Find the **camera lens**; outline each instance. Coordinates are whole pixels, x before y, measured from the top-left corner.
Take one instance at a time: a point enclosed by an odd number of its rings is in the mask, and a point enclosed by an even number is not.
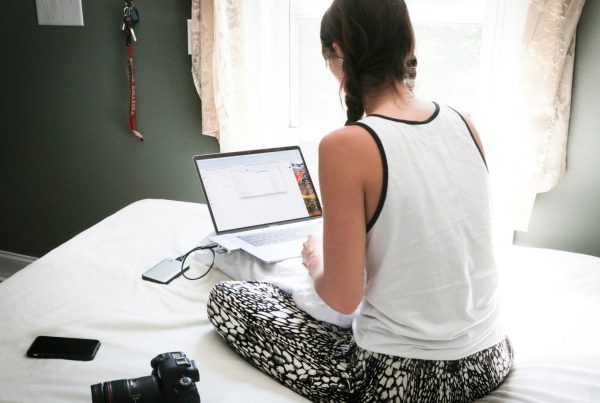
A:
[[[161,403],[162,399],[160,391],[160,387],[155,377],[151,376],[137,378],[117,380],[91,385],[92,403],[126,403],[140,400],[146,403]]]
[[[103,384],[99,383],[98,384],[92,385],[91,386],[92,402],[95,403],[103,403],[107,401],[104,392],[103,388]]]

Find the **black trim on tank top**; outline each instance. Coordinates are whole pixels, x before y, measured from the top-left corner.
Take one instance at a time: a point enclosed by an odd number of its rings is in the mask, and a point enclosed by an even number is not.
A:
[[[435,102],[431,102],[435,105],[435,109],[434,111],[430,117],[423,121],[404,120],[402,119],[393,118],[388,116],[377,114],[372,114],[366,116],[368,117],[377,117],[392,121],[399,122],[412,125],[418,125],[430,123],[432,121],[437,117],[440,111],[440,106]]]
[[[474,135],[471,129],[463,115],[455,109],[449,106],[447,106],[451,109],[459,116],[464,123],[467,128],[470,135],[482,159],[485,165],[487,171],[489,172],[488,166],[486,160],[482,151],[479,145],[476,140]]]
[[[360,122],[356,122],[351,125],[360,126],[366,130],[371,135],[378,147],[382,161],[383,175],[382,182],[382,186],[381,193],[378,204],[375,211],[373,215],[367,224],[367,233],[373,227],[377,220],[382,210],[386,198],[388,182],[388,167],[387,160],[384,148],[382,143],[379,137],[372,128],[365,124]]]

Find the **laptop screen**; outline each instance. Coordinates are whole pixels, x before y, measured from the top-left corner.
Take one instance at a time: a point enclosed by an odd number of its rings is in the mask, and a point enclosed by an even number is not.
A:
[[[194,157],[196,167],[200,177],[205,195],[217,233],[263,226],[321,216],[322,212],[318,198],[299,147],[295,146],[282,148],[233,153],[213,154]]]

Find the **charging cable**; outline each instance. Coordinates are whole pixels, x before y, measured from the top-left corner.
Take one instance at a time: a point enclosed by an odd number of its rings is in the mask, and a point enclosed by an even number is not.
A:
[[[183,277],[189,280],[198,280],[206,276],[210,272],[214,265],[215,261],[215,249],[219,245],[215,243],[210,243],[208,244],[199,246],[192,249],[176,259],[181,262],[180,270]],[[206,271],[201,275],[195,278],[190,277],[186,276],[184,268],[185,267],[185,263],[189,255],[197,251],[202,250],[206,250],[206,249],[210,250],[212,255],[212,260]]]

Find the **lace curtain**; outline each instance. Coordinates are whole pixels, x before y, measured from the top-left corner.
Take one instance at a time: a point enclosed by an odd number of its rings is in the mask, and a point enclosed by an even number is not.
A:
[[[523,152],[525,156],[522,160],[522,164],[525,168],[521,188],[526,189],[522,197],[523,203],[518,212],[516,229],[526,230],[536,194],[551,190],[566,173],[567,140],[569,127],[573,73],[577,25],[586,0],[531,0],[529,6],[523,37],[522,58],[523,62],[520,82],[522,95],[519,110],[525,113],[521,117],[523,125]]]
[[[272,71],[277,53],[272,40],[277,0],[192,0],[192,75],[202,103],[202,133],[216,137],[219,141],[221,152],[265,147],[271,134],[269,124],[269,112],[274,101]]]
[[[202,114],[202,134],[215,137],[219,140],[218,122],[215,102],[214,98],[213,79],[214,23],[214,8],[213,1],[192,0],[192,37],[191,41],[192,45],[192,74],[194,83],[201,100]]]

